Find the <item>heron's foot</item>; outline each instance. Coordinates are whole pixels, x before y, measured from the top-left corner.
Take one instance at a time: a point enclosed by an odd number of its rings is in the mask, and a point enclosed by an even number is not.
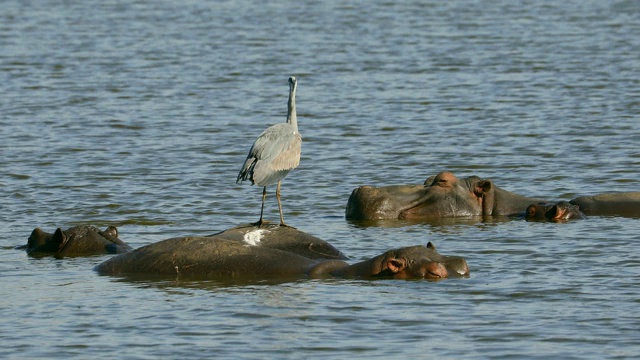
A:
[[[282,227],[295,228],[292,226],[288,225],[283,222],[281,222],[279,226]]]
[[[262,219],[258,220],[257,222],[251,223],[249,224],[255,227],[263,227],[261,226],[266,225],[266,221],[265,223]]]

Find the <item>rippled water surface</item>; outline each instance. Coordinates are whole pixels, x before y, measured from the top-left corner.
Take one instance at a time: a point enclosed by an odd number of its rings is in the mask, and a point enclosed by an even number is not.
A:
[[[106,1],[70,2],[46,1],[5,1],[0,4],[0,245],[0,356],[8,358],[354,358],[631,358],[640,354],[640,221],[632,218],[593,218],[561,224],[501,220],[461,219],[422,223],[388,222],[369,227],[348,223],[343,212],[351,190],[360,185],[419,183],[443,170],[491,179],[496,185],[520,194],[555,200],[612,191],[640,191],[640,4],[636,1],[376,1],[279,2],[245,1]],[[135,248],[174,236],[210,234],[258,218],[261,188],[235,184],[236,175],[253,140],[266,126],[285,120],[288,75],[298,76],[297,108],[304,149],[301,164],[283,183],[285,218],[290,225],[329,241],[357,261],[396,247],[434,242],[441,253],[466,256],[472,277],[437,282],[328,280],[242,284],[129,281],[97,276],[91,269],[109,256],[67,259],[30,258],[13,247],[24,243],[35,226],[51,231],[80,224],[119,227],[121,237]],[[277,222],[277,205],[270,196],[266,217]]]

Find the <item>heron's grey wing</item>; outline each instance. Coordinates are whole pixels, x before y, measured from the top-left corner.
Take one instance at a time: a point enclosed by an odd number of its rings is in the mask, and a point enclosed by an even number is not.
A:
[[[252,176],[250,176],[257,161],[257,159],[251,155],[251,150],[245,161],[239,173],[237,178],[236,183],[238,183],[245,180],[247,180]]]
[[[251,147],[247,156],[239,173],[237,178],[236,183],[250,179],[253,185],[253,174],[254,168],[258,161],[261,157],[265,143],[264,137],[268,132],[270,128],[268,128],[256,139]]]
[[[251,179],[252,183],[263,183],[270,182],[271,178],[283,178],[289,170],[298,166],[301,152],[301,136],[289,123],[279,123],[268,128],[258,137],[252,146],[246,159],[238,176],[237,181]]]
[[[284,123],[280,123],[272,126],[260,135],[254,144],[250,152],[250,156],[254,157],[265,165],[269,165],[270,169],[275,171],[292,169],[298,166],[301,152],[301,136],[290,124]]]
[[[298,166],[300,157],[301,147],[301,136],[288,124],[281,124],[286,126],[278,126],[274,129],[270,128],[257,139],[253,148],[257,159],[250,170],[251,179],[253,183],[262,186],[273,184],[283,179],[288,173],[292,169]]]
[[[301,146],[302,140],[300,134],[296,132],[297,133],[293,133],[291,138],[287,139],[288,146],[275,157],[271,163],[271,168],[275,171],[285,170],[289,170],[297,167],[299,164],[301,152]]]

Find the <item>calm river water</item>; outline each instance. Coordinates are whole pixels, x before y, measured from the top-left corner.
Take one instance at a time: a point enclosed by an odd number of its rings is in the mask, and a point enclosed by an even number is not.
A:
[[[640,3],[636,1],[297,1],[8,1],[0,3],[0,344],[0,357],[9,358],[507,358],[631,358],[640,355],[640,220],[631,218],[593,218],[561,224],[503,220],[459,219],[421,223],[388,222],[367,227],[345,221],[344,210],[350,191],[360,185],[419,183],[443,170],[491,179],[496,185],[520,194],[557,200],[611,191],[640,191]],[[96,275],[91,269],[109,256],[70,259],[30,258],[13,247],[24,243],[35,226],[51,231],[80,224],[119,227],[121,238],[136,248],[174,236],[208,234],[259,218],[261,188],[235,184],[236,176],[253,140],[269,125],[285,120],[289,75],[298,76],[297,107],[304,148],[301,165],[282,182],[285,219],[291,225],[331,242],[356,261],[396,247],[434,242],[441,253],[466,256],[471,270],[471,278],[427,281],[306,280],[281,284],[125,281]],[[271,187],[265,217],[277,222],[277,207]]]

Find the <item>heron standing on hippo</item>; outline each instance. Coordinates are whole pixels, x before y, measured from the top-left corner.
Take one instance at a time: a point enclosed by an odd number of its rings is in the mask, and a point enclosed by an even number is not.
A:
[[[254,142],[235,182],[238,183],[249,179],[252,185],[256,184],[263,187],[262,204],[261,208],[260,219],[254,224],[258,226],[262,225],[264,205],[266,198],[266,186],[277,183],[276,195],[280,216],[280,225],[285,227],[280,194],[281,182],[291,170],[299,166],[302,139],[298,130],[295,100],[297,81],[292,75],[288,80],[289,86],[288,112],[286,122],[273,125],[265,130]]]

